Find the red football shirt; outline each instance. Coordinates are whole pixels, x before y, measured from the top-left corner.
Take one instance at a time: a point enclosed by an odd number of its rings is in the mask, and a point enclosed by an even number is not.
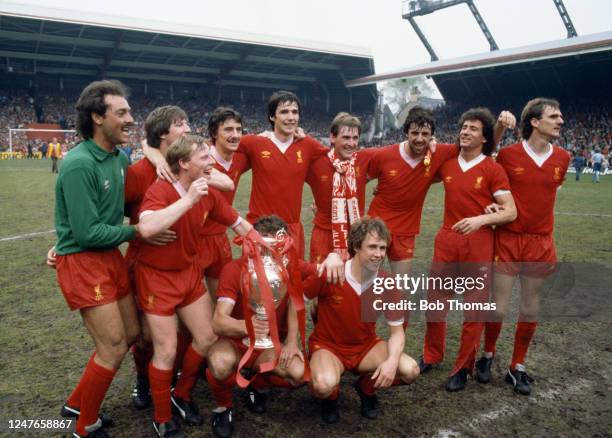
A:
[[[234,184],[234,190],[230,191],[220,191],[221,196],[222,195],[229,205],[232,205],[236,193],[236,189],[238,185],[244,164],[243,163],[245,159],[244,155],[240,155],[234,154],[232,158],[231,162],[224,162],[220,156],[216,152],[213,145],[211,148],[211,153],[215,161],[214,168],[220,172],[229,176]],[[213,220],[208,220],[205,225],[203,231],[203,235],[211,235],[222,234],[226,232],[227,227]]]
[[[129,166],[126,173],[125,194],[125,215],[129,217],[131,225],[137,224],[139,220],[139,213],[142,201],[148,188],[157,180],[157,176],[155,168],[148,159],[144,158]],[[141,242],[139,239],[132,239],[129,243],[126,255],[127,261],[135,258]]]
[[[317,209],[313,222],[317,226],[323,229],[331,230],[331,211],[332,195],[333,177],[335,170],[328,156],[326,155],[315,159],[311,165],[307,174],[306,181],[311,188]],[[358,150],[355,162],[355,172],[357,187],[357,195],[359,206],[360,215],[363,216],[365,207],[365,200],[366,184],[368,180],[368,169],[369,163],[377,150],[376,148]]]
[[[427,192],[442,164],[448,160],[458,155],[458,146],[448,144],[438,144],[435,152],[431,157],[430,164],[426,167],[422,159],[414,166],[408,162],[408,156],[401,148],[400,143],[384,147],[372,159],[369,166],[369,177],[378,179],[378,186],[369,208],[368,215],[382,219],[385,222],[392,234],[400,236],[414,236],[419,234],[422,211]]]
[[[244,314],[242,305],[243,301],[241,289],[242,261],[240,258],[232,261],[223,267],[220,275],[218,287],[216,293],[218,302],[228,302],[234,305],[232,310],[231,317],[237,320],[244,320]],[[300,270],[303,281],[308,279],[312,276],[316,276],[316,265],[307,263],[300,260],[299,265]],[[281,318],[285,318],[286,314],[278,315],[276,320],[280,322]],[[287,326],[283,322],[282,326]]]
[[[552,234],[554,226],[554,207],[558,188],[562,185],[570,160],[569,153],[557,146],[553,146],[550,154],[541,165],[537,164],[534,158],[528,153],[528,146],[521,143],[517,143],[501,149],[497,157],[497,161],[507,172],[518,215],[516,220],[508,224],[503,225],[504,228],[517,233],[542,234]]]
[[[302,205],[302,192],[308,169],[313,159],[328,152],[329,150],[310,137],[296,141],[283,153],[271,140],[261,136],[247,135],[242,138],[238,152],[245,155],[247,159],[242,171],[252,168],[252,188],[247,219],[252,224],[259,216],[274,214],[279,216],[289,224],[299,222]]]
[[[304,292],[307,297],[312,298],[318,297],[318,307],[317,322],[308,342],[320,342],[332,344],[340,349],[366,345],[376,338],[376,322],[364,322],[364,320],[372,321],[372,301],[381,295],[373,294],[373,285],[366,285],[363,291],[361,286],[350,274],[352,258],[345,263],[346,281],[341,285],[328,283],[323,275],[322,279],[312,275],[304,283]],[[403,323],[403,311],[385,311],[384,315],[389,325],[399,325]],[[380,273],[379,277],[383,277],[387,274]]]
[[[443,182],[445,190],[444,217],[443,228],[450,229],[456,223],[462,219],[483,214],[485,207],[496,201],[494,196],[510,190],[508,178],[503,168],[490,157],[482,155],[465,164],[470,168],[462,169],[460,162],[466,163],[459,157],[448,161],[442,165],[439,175]]]
[[[176,240],[163,246],[158,246],[142,242],[138,256],[138,261],[157,269],[164,270],[180,270],[185,269],[193,263],[199,249],[202,230],[209,216],[227,227],[235,223],[238,218],[238,213],[230,206],[216,189],[209,188],[208,195],[201,198],[199,202],[178,219],[169,229],[176,231]],[[163,209],[178,201],[185,192],[178,182],[173,185],[166,181],[157,181],[147,191],[141,207],[141,213],[148,211],[155,211]]]

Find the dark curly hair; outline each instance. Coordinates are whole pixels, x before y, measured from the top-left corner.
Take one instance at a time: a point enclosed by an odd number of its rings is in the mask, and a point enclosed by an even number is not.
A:
[[[83,90],[76,104],[77,117],[76,122],[76,129],[78,134],[85,140],[93,138],[94,124],[91,114],[95,113],[103,117],[107,110],[107,106],[105,102],[105,95],[119,96],[128,98],[128,91],[124,84],[116,80],[103,80],[101,81],[95,81],[86,86]]]

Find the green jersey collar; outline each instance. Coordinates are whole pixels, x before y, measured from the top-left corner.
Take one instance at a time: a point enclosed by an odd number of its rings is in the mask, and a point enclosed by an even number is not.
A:
[[[85,145],[92,155],[96,160],[101,162],[110,157],[118,155],[119,151],[115,146],[113,152],[108,152],[92,140],[94,139],[90,139],[85,141]]]

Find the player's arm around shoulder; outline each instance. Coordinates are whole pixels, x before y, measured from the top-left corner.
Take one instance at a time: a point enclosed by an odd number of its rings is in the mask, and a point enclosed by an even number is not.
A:
[[[168,165],[166,160],[159,150],[155,148],[151,147],[147,144],[146,140],[143,140],[141,143],[142,148],[145,159],[149,160],[154,167],[156,168],[156,172],[159,178],[165,180],[172,182],[176,181],[175,177]]]
[[[233,181],[228,175],[221,172],[214,168],[213,168],[211,173],[211,177],[209,181],[210,186],[222,191],[226,192],[235,190],[235,186]]]

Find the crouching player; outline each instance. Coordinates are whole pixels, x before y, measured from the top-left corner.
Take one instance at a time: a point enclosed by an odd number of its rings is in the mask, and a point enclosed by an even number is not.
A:
[[[390,331],[390,337],[387,342],[377,337],[375,322],[363,322],[361,311],[371,309],[372,292],[375,279],[383,275],[378,271],[385,257],[391,236],[384,223],[378,219],[364,217],[352,225],[348,238],[348,250],[351,258],[345,264],[345,282],[339,285],[326,283],[323,279],[310,277],[305,283],[304,292],[310,298],[318,297],[318,320],[309,342],[310,361],[312,376],[311,388],[316,397],[322,399],[321,415],[324,422],[334,423],[340,420],[337,401],[341,376],[347,370],[359,375],[355,388],[361,400],[361,415],[374,420],[378,413],[375,391],[396,384],[413,382],[419,374],[417,362],[403,352],[405,341],[403,325],[404,320],[402,312],[384,312]]]
[[[158,181],[149,188],[142,203],[140,217],[143,237],[171,228],[176,234],[176,240],[164,246],[159,246],[143,243],[137,256],[135,272],[139,304],[145,314],[151,333],[155,353],[149,366],[149,378],[154,408],[154,427],[159,437],[179,437],[184,436],[171,416],[171,401],[186,422],[190,424],[201,424],[202,420],[195,405],[191,401],[191,392],[208,349],[215,340],[211,325],[212,310],[210,300],[205,300],[198,257],[202,229],[208,217],[233,228],[239,235],[246,235],[253,227],[247,222],[242,220],[216,190],[207,188],[213,166],[209,148],[202,137],[189,135],[174,141],[167,153],[168,164],[177,178],[177,182]],[[192,335],[193,341],[184,354],[181,373],[171,396],[171,385],[177,345],[175,313]]]
[[[208,357],[207,379],[217,405],[213,412],[212,430],[215,435],[221,437],[230,437],[233,431],[232,391],[236,382],[236,374],[239,363],[246,353],[248,348],[242,341],[248,334],[243,308],[243,299],[241,290],[242,260],[233,260],[222,269],[217,292],[217,305],[214,312],[213,325],[214,331],[220,338],[210,349]],[[271,386],[293,388],[302,385],[305,367],[303,354],[298,346],[298,332],[299,328],[296,309],[291,299],[282,301],[277,310],[277,319],[280,339],[285,339],[277,365],[272,371],[259,374],[248,388],[247,405],[252,412],[260,414],[266,411],[266,398],[265,389]],[[255,221],[254,228],[263,237],[275,237],[280,233],[287,234],[288,225],[279,217],[274,215],[260,217]],[[276,352],[273,348],[256,350],[243,366],[256,371],[262,365],[276,360]],[[256,338],[267,336],[270,332],[268,321],[262,321],[253,316],[252,321]],[[299,270],[302,281],[317,275],[317,266],[299,261]],[[342,263],[340,257],[333,252],[318,269],[320,271]]]

